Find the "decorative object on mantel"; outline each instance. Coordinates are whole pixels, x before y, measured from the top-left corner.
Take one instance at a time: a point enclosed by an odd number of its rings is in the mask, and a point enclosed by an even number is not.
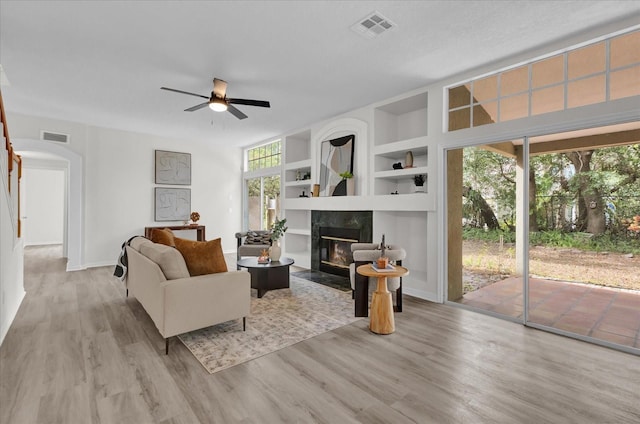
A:
[[[386,250],[385,240],[385,236],[383,233],[382,238],[382,240],[380,246],[381,252],[380,256],[377,260],[376,263],[379,269],[386,269],[386,268],[389,263],[389,259],[385,256]]]
[[[403,167],[401,163],[402,162],[397,162],[392,165],[392,167],[394,170],[398,170],[403,169]]]
[[[414,161],[413,155],[411,151],[409,151],[406,153],[405,162],[405,168],[412,168],[413,166],[413,159]]]
[[[197,222],[198,222],[200,218],[200,214],[198,212],[194,211],[190,213],[190,218],[192,222],[190,225],[193,227],[197,227],[198,226]]]
[[[272,233],[271,235],[272,245],[269,249],[269,256],[272,261],[278,262],[281,256],[281,248],[279,244],[279,240],[284,234],[287,230],[289,228],[285,226],[287,218],[280,220],[276,219],[271,229]]]
[[[320,185],[318,184],[314,184],[313,187],[312,197],[319,197],[320,187]]]
[[[354,177],[352,173],[348,171],[346,171],[339,174],[342,178],[343,180],[341,181],[345,181],[346,193],[347,196],[351,196],[355,195],[355,181]],[[336,193],[340,184],[336,187],[336,191],[334,191],[334,196],[338,195]]]
[[[320,174],[320,194],[323,196],[335,196],[346,195],[346,181],[340,177],[339,173],[345,171],[353,172],[353,161],[355,138],[354,134],[344,136],[329,140],[325,140],[321,142]]]
[[[191,154],[159,150],[155,150],[155,184],[180,185],[191,185]]]
[[[424,186],[425,180],[425,176],[421,174],[419,174],[414,176],[415,192],[425,192]]]

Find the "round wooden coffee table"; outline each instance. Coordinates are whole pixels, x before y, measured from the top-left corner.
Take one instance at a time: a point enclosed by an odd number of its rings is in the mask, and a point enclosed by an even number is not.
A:
[[[266,264],[259,264],[256,257],[248,257],[237,261],[237,265],[241,267],[247,268],[251,276],[251,288],[256,289],[258,298],[262,297],[266,291],[283,288],[289,288],[290,278],[289,266],[293,264],[294,260],[290,258],[281,257],[279,261],[272,261]]]
[[[387,277],[402,277],[408,275],[409,271],[404,267],[396,265],[394,270],[381,272],[376,270],[368,263],[357,268],[357,273],[364,276],[377,278],[377,287],[372,296],[369,329],[373,332],[379,334],[392,334],[395,330],[395,325],[392,296],[387,287]]]

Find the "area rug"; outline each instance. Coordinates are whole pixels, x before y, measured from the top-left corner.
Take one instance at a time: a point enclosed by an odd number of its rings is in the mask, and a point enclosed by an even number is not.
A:
[[[354,308],[350,293],[335,289],[296,277],[292,275],[290,279],[290,288],[268,291],[260,300],[256,296],[256,292],[252,289],[251,314],[247,319],[247,330],[242,332],[242,320],[235,320],[177,336],[209,373],[214,373],[276,351],[299,342],[362,319],[354,316]]]

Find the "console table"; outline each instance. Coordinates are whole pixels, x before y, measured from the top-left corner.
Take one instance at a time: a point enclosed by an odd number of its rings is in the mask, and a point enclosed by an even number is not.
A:
[[[145,237],[151,239],[151,231],[154,229],[163,229],[167,228],[171,230],[196,230],[197,234],[197,241],[206,241],[205,232],[205,226],[200,225],[196,226],[185,225],[183,226],[165,226],[149,227],[145,227]]]

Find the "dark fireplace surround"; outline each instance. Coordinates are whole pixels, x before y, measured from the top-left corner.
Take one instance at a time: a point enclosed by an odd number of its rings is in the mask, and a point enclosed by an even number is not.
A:
[[[354,242],[372,242],[372,211],[324,211],[312,210],[311,215],[311,269],[338,275],[349,276],[348,266],[352,259],[350,244]]]

